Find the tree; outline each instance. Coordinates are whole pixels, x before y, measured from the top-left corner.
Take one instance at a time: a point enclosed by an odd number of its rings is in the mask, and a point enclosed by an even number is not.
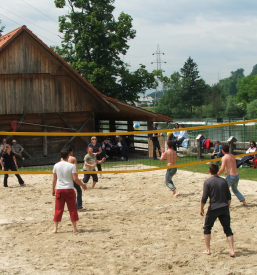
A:
[[[248,104],[247,105],[247,117],[250,118],[256,118],[257,116],[257,99],[256,99],[252,101]]]
[[[6,26],[2,26],[1,28],[0,26],[0,38],[2,35],[3,31],[5,27]],[[1,25],[1,21],[0,19],[0,23]]]
[[[243,117],[245,115],[246,111],[246,104],[242,103],[236,103],[235,97],[231,95],[227,97],[226,106],[225,112],[226,116],[233,117]]]
[[[148,89],[155,88],[157,85],[153,73],[149,73],[142,64],[135,72],[129,72],[129,65],[122,61],[121,56],[126,54],[129,48],[128,41],[135,38],[136,32],[132,27],[132,17],[122,11],[117,20],[113,17],[114,5],[113,7],[114,0],[67,0],[71,10],[69,14],[65,15],[59,17],[59,30],[64,36],[61,47],[52,47],[56,52],[95,87],[104,94],[121,100],[134,101],[138,98],[138,93],[143,93]],[[55,4],[57,8],[64,8],[65,4],[65,0],[54,0]]]
[[[237,94],[238,90],[237,89],[237,84],[241,79],[245,77],[244,74],[244,69],[240,68],[242,69],[238,69],[235,71],[231,71],[231,76],[227,78],[220,80],[219,83],[221,86],[226,95],[226,96],[233,95]]]
[[[249,74],[252,75],[257,75],[257,64],[255,65],[254,65],[251,73]]]
[[[254,100],[255,99],[257,99],[257,75],[248,75],[248,76],[240,80],[237,85],[238,92],[236,96],[237,102],[246,102],[248,103]]]
[[[193,60],[190,56],[181,69],[181,71],[180,69],[182,79],[183,93],[181,93],[181,96],[183,103],[185,109],[190,110],[191,115],[193,111],[193,107],[200,106],[203,104],[203,98],[206,91],[206,86],[205,82],[199,75],[198,66]]]

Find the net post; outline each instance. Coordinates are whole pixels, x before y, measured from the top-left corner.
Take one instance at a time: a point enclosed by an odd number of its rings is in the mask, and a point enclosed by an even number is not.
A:
[[[201,134],[200,134],[196,137],[197,145],[197,158],[199,161],[203,159],[202,153],[203,155],[204,151],[204,150],[202,146],[202,141],[204,138],[205,137]]]
[[[229,153],[232,154],[233,154],[234,150],[236,146],[234,143],[235,142],[238,140],[233,136],[232,136],[227,140],[229,147]]]

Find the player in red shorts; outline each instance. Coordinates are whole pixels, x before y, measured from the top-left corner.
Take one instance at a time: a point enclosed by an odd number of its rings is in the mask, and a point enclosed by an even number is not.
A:
[[[61,221],[64,209],[65,203],[66,202],[69,211],[74,233],[78,232],[78,230],[75,223],[79,220],[78,215],[76,204],[76,197],[74,189],[73,181],[80,186],[85,190],[87,189],[86,185],[81,182],[78,178],[76,167],[74,164],[68,162],[69,153],[68,149],[64,149],[60,152],[62,160],[54,165],[53,172],[53,178],[52,195],[56,197],[55,202],[54,228],[53,233],[57,233],[58,227],[59,222]]]

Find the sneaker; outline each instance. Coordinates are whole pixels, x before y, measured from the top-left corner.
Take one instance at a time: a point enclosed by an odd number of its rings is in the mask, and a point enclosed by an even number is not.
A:
[[[126,161],[131,161],[129,159]]]
[[[22,160],[25,160],[25,158],[22,158]]]
[[[212,162],[207,162],[209,163],[205,163],[208,165]]]
[[[125,158],[121,157],[121,161],[125,160],[123,159]]]

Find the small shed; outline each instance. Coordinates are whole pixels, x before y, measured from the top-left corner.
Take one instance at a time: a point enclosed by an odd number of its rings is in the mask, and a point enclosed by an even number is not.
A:
[[[128,130],[133,130],[133,121],[147,121],[149,126],[154,121],[170,122],[172,118],[160,115],[103,95],[24,25],[0,38],[0,131],[13,131],[13,135],[6,137],[8,144],[15,135],[15,131],[24,132],[92,132],[99,131],[99,121],[108,120],[110,124],[109,129],[115,131],[113,126],[116,120],[128,121]],[[82,156],[89,141],[87,137],[32,137],[20,136],[15,139],[26,149],[26,164],[31,165],[35,163],[42,165],[55,162],[61,149],[70,144],[76,152],[83,151]],[[12,121],[18,122],[16,128],[11,126]]]

